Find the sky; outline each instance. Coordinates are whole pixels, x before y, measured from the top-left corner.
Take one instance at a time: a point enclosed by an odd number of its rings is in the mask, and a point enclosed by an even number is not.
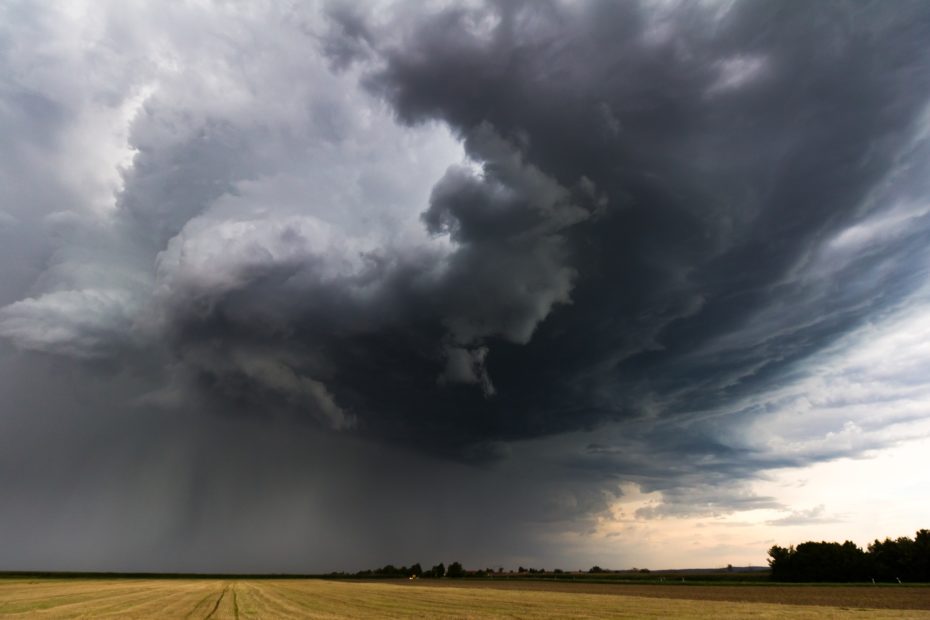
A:
[[[767,548],[813,540],[868,542],[930,527],[930,52],[930,5],[923,1],[802,3],[702,0],[414,2],[0,1],[0,570],[315,572],[458,561],[467,567],[666,568],[765,565]]]

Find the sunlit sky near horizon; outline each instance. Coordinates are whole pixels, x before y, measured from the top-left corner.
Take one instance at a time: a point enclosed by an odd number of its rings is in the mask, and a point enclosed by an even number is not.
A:
[[[930,6],[920,0],[883,3],[641,2],[34,2],[0,0],[0,548],[0,570],[311,572],[459,560],[467,567],[674,568],[765,564],[767,548],[813,540],[868,542],[930,527]]]

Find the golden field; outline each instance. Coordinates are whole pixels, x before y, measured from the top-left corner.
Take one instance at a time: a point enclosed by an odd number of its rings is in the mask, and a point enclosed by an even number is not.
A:
[[[930,618],[930,588],[899,588],[772,586],[688,586],[612,585],[526,582],[518,583],[458,582],[382,583],[296,579],[98,579],[0,578],[0,617],[7,618],[356,618],[680,618],[713,618],[717,620],[752,618],[879,618],[883,619]],[[793,601],[792,605],[772,601]]]

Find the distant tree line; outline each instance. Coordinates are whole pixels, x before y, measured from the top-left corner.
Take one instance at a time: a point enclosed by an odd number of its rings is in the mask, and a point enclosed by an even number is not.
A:
[[[468,576],[461,563],[453,562],[447,568],[442,562],[425,571],[418,562],[410,566],[396,566],[389,564],[381,568],[361,570],[355,573],[334,572],[329,575],[336,577],[381,578],[459,578]],[[492,572],[491,568],[486,571]]]
[[[327,576],[342,578],[359,578],[366,579],[389,578],[469,578],[490,577],[496,575],[504,575],[505,571],[503,567],[479,569],[475,570],[466,570],[461,563],[456,561],[446,566],[442,562],[429,569],[423,569],[418,562],[410,566],[389,564],[379,568],[361,570],[355,573],[345,572],[331,572]],[[551,571],[543,568],[528,568],[520,565],[516,571],[511,569],[508,574],[514,576],[515,572],[519,575],[543,575],[547,574],[560,575],[567,574],[564,570],[557,568]],[[603,570],[595,567],[594,572]]]
[[[930,530],[920,529],[914,538],[900,537],[896,539],[875,540],[865,551],[851,542],[808,542],[786,548],[774,545],[768,552],[772,579],[777,581],[800,582],[824,581],[829,582],[875,581],[892,582],[930,582]]]
[[[335,572],[329,574],[334,577],[389,578],[413,577],[418,578],[442,578],[485,577],[506,574],[503,567],[472,570],[466,570],[460,562],[453,562],[447,567],[442,563],[438,564],[427,570],[423,570],[419,562],[408,567],[403,565],[396,566],[389,564],[381,568],[361,570],[355,573]],[[566,575],[566,571],[560,568],[550,569],[520,566],[515,570],[511,569],[508,574],[512,576],[543,575]],[[587,571],[579,570],[574,573],[609,574],[650,573],[648,568],[636,568],[621,570],[606,569],[596,565]]]

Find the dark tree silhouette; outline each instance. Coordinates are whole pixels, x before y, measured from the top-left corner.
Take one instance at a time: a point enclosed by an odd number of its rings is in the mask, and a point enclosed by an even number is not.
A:
[[[829,542],[806,542],[794,547],[773,546],[768,553],[772,579],[778,581],[823,581],[842,582],[875,580],[892,582],[901,581],[930,581],[930,530],[919,530],[914,540],[904,537],[873,541],[865,552],[849,540],[843,543]]]

